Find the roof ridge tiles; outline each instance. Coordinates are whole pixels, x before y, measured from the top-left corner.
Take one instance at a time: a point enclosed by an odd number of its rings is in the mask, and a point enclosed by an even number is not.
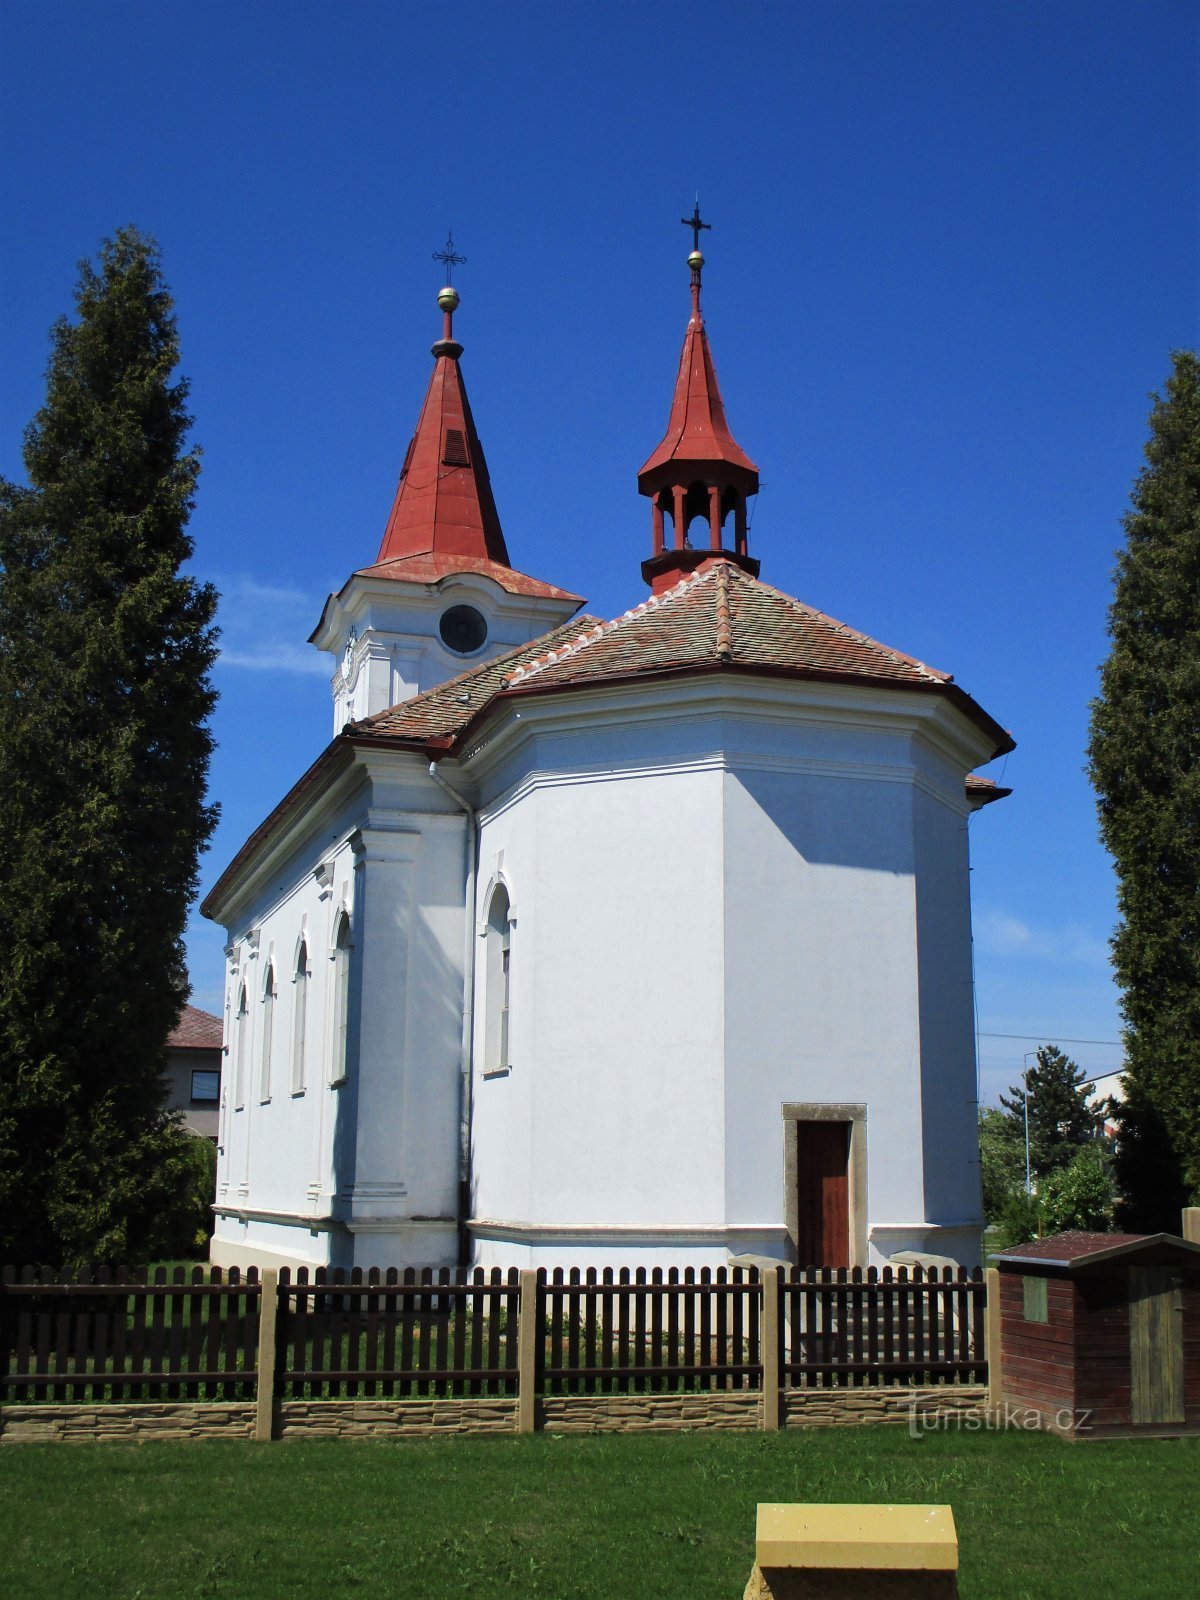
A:
[[[953,676],[915,657],[893,647],[792,596],[770,584],[739,571],[738,575],[747,585],[767,591],[784,601],[799,613],[818,619],[843,634],[886,655],[896,661],[906,663],[936,681],[953,684]]]
[[[557,633],[565,633],[580,626],[580,622],[599,621],[585,617],[574,618],[534,640],[511,648],[498,655],[475,663],[453,677],[442,681],[432,687],[369,716],[352,722],[347,725],[352,731],[370,731],[376,725],[381,725],[399,712],[405,712],[421,704],[428,704],[456,689],[463,687],[500,666],[506,661],[529,650],[531,644],[539,643]]]
[[[711,576],[713,568],[728,565],[723,562],[707,563],[668,589],[652,595],[615,618],[602,622],[581,634],[573,641],[562,647],[548,651],[526,663],[519,663],[504,678],[505,686],[514,687],[524,683],[547,668],[573,656],[618,628],[642,615],[660,609],[674,598],[678,598],[684,589],[694,587],[703,580]]]

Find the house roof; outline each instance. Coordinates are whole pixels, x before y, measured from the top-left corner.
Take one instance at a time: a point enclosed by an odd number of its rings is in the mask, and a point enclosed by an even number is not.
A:
[[[1013,740],[945,673],[858,632],[749,575],[717,554],[696,572],[608,623],[585,616],[418,696],[346,727],[348,735],[419,742],[438,741],[444,753],[485,708],[508,696],[708,670],[726,670],[947,693],[995,742],[995,755],[1013,749]]]
[[[1013,748],[1012,738],[943,672],[852,629],[743,571],[739,566],[717,553],[678,583],[606,624],[574,625],[577,635],[568,647],[554,646],[531,661],[517,664],[507,676],[508,689],[522,692],[707,668],[887,687],[929,690],[946,694],[994,740],[996,755]]]
[[[531,643],[392,708],[349,726],[348,733],[412,741],[454,741],[486,707],[509,695],[568,689],[702,670],[724,670],[939,692],[951,697],[995,741],[995,755],[1013,748],[1011,737],[941,671],[858,632],[753,577],[719,554],[677,584],[606,623],[585,615]],[[995,790],[988,780],[975,778],[976,792]]]
[[[205,1050],[220,1049],[223,1042],[223,1024],[221,1018],[188,1004],[184,1006],[178,1022],[169,1035],[167,1041],[168,1048],[179,1050]]]
[[[1069,1231],[1058,1235],[1020,1245],[998,1254],[995,1259],[1006,1265],[1034,1265],[1075,1271],[1123,1257],[1140,1255],[1167,1247],[1173,1252],[1177,1249],[1188,1254],[1193,1253],[1200,1264],[1200,1245],[1166,1233],[1146,1235]]]
[[[531,642],[471,668],[444,683],[350,726],[349,735],[366,735],[418,743],[452,741],[506,686],[508,677],[526,663],[534,661],[548,650],[566,649],[581,631],[602,625],[597,617],[578,617]]]

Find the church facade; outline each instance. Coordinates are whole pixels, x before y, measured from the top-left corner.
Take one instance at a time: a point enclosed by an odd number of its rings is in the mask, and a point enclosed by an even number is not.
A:
[[[968,816],[1004,793],[972,770],[1013,747],[1009,735],[946,675],[861,634],[765,584],[748,546],[746,504],[759,476],[727,424],[700,305],[701,253],[689,256],[692,305],[666,434],[637,477],[649,507],[648,597],[611,622],[579,614],[580,597],[512,568],[461,374],[454,289],[444,290],[434,369],[377,558],[330,597],[311,641],[333,658],[334,739],[232,861],[202,907],[229,932],[214,1261],[224,1264],[445,1265],[716,1265],[749,1254],[836,1266],[877,1264],[905,1250],[976,1263],[981,1231],[967,837]]]

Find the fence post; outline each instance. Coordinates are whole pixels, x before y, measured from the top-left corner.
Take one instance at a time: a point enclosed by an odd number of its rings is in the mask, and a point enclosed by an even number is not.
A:
[[[1200,1244],[1200,1207],[1193,1206],[1183,1208],[1182,1217],[1182,1234],[1184,1239],[1190,1242]]]
[[[1000,1273],[997,1268],[985,1268],[985,1340],[988,1369],[988,1408],[997,1411],[1002,1407],[1003,1399],[1001,1338],[1001,1308]]]
[[[763,1393],[762,1406],[762,1427],[764,1431],[778,1431],[780,1427],[781,1399],[780,1336],[780,1270],[774,1266],[761,1272],[762,1308],[759,1325],[760,1331]]]
[[[276,1361],[276,1345],[279,1269],[267,1268],[261,1272],[260,1288],[256,1391],[256,1410],[254,1439],[258,1441],[270,1441],[274,1434],[274,1412]]]
[[[518,1323],[518,1433],[534,1433],[536,1426],[537,1384],[537,1356],[540,1333],[538,1275],[536,1270],[525,1269],[520,1271]]]

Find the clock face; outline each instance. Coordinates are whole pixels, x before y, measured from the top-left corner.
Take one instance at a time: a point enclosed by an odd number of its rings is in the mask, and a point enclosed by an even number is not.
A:
[[[447,647],[456,654],[467,655],[479,650],[486,642],[488,633],[486,620],[479,611],[469,605],[456,605],[447,609],[440,618],[439,627],[440,636]]]

